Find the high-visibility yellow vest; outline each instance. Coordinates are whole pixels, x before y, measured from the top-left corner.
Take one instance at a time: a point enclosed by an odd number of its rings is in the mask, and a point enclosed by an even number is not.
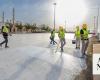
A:
[[[3,32],[8,33],[9,31],[9,30],[5,25],[3,28]]]
[[[76,38],[80,38],[80,30],[77,30],[76,32],[75,30],[75,34]]]
[[[52,32],[51,33],[51,37],[55,37],[55,31],[54,31]]]
[[[83,39],[88,39],[88,33],[89,35],[88,30],[83,30],[84,34],[83,35]]]
[[[60,30],[59,30],[58,34],[59,38],[64,39],[65,37],[65,32]]]

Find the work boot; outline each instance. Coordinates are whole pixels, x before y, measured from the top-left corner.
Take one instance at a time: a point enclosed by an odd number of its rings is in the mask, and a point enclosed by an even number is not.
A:
[[[82,54],[81,58],[87,58],[89,56],[85,53],[83,54]]]
[[[85,58],[85,56],[83,55],[79,58]]]
[[[52,44],[52,42],[49,43]]]
[[[5,46],[5,48],[9,48],[9,46]]]
[[[88,54],[85,53],[84,56],[87,57],[88,57]]]
[[[55,43],[52,44],[55,45]]]
[[[61,52],[64,52],[63,48],[62,50],[61,48]]]

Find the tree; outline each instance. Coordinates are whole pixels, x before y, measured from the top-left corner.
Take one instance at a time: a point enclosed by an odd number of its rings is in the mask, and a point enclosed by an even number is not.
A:
[[[22,23],[17,23],[15,24],[17,28],[17,29],[21,31],[23,27]]]
[[[38,30],[36,23],[34,23],[31,28],[35,33],[37,28]]]
[[[41,26],[41,30],[43,30],[47,31],[47,32],[51,30],[51,29],[48,25],[42,24]]]
[[[29,29],[31,29],[31,25],[27,23],[23,26],[28,30]]]

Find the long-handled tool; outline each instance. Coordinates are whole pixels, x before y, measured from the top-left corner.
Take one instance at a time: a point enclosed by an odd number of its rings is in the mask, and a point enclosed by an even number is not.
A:
[[[56,47],[55,54],[57,52],[60,44],[60,40],[57,44],[57,49]]]

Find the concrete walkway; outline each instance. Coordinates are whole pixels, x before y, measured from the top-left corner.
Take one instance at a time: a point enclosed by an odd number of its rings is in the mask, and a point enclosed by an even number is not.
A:
[[[74,78],[81,70],[86,68],[85,60],[80,58],[78,58],[77,54],[79,54],[78,50],[77,52],[76,50],[76,57],[74,56],[63,53],[62,56],[60,52],[55,53],[51,53],[51,50],[49,49],[37,47],[29,46],[27,47],[15,48],[12,50],[13,49],[8,49],[0,51],[0,80],[74,80]]]
[[[40,46],[41,47],[37,46],[38,47],[31,45],[24,46],[26,45],[18,47],[12,47],[11,47],[7,49],[1,48],[0,49],[0,80],[74,80],[75,76],[79,74],[83,69],[86,69],[86,66],[85,59],[81,59],[80,56],[81,55],[80,50],[76,50],[73,48],[68,50],[66,47],[66,49],[68,52],[65,51],[61,56],[61,53],[59,51],[56,53],[54,53],[56,48],[56,46],[54,47],[50,47],[48,48]],[[17,46],[19,45],[21,44],[17,44]],[[27,38],[26,42],[28,40]],[[13,39],[12,42],[13,44]],[[16,38],[18,38],[17,36]],[[14,44],[12,45],[14,46]]]

